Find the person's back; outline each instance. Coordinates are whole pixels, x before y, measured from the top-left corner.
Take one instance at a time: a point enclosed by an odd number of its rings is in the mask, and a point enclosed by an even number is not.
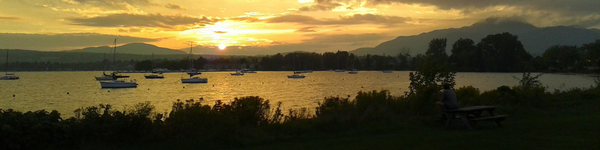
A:
[[[449,110],[453,110],[458,109],[458,105],[456,93],[452,90],[450,89],[450,85],[448,84],[443,84],[444,91],[443,89],[442,94],[441,101],[439,101],[435,104],[439,107],[438,108],[442,113],[442,115],[439,120],[442,121],[448,119],[445,117],[447,116],[443,114],[443,111]]]
[[[442,102],[445,109],[447,110],[451,110],[458,109],[458,105],[456,93],[448,87],[447,89],[445,85],[444,87],[444,90],[442,94],[442,97],[441,102]]]

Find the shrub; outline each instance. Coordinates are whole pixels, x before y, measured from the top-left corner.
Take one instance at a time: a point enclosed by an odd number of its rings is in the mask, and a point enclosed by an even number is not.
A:
[[[221,112],[230,114],[236,118],[240,125],[247,126],[254,126],[261,125],[265,124],[265,125],[270,123],[270,111],[271,113],[270,107],[269,100],[265,100],[257,96],[247,96],[249,97],[235,98],[231,104],[225,105]]]
[[[440,100],[441,94],[441,84],[449,84],[451,89],[455,85],[455,81],[454,77],[456,73],[454,69],[453,65],[446,63],[441,66],[437,65],[436,61],[428,58],[422,60],[418,69],[413,73],[412,71],[409,75],[410,83],[409,87],[409,91],[406,95],[406,97],[410,102],[410,108],[415,114],[420,115],[428,115],[433,114],[436,110],[435,102]]]
[[[460,105],[464,107],[465,106],[477,105],[481,105],[483,104],[480,100],[480,90],[471,86],[466,86],[458,89],[454,92],[456,93],[459,104]]]

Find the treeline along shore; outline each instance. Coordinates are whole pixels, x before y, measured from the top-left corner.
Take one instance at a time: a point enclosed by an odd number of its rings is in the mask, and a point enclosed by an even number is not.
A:
[[[550,47],[540,56],[533,56],[524,48],[518,37],[509,33],[491,34],[476,43],[471,39],[459,39],[453,43],[450,50],[446,49],[448,42],[445,38],[432,39],[425,54],[419,54],[412,56],[409,49],[402,49],[396,54],[378,54],[358,56],[345,51],[319,53],[309,52],[294,52],[283,54],[279,53],[274,55],[258,56],[193,56],[189,58],[194,60],[194,67],[198,70],[236,70],[245,69],[269,71],[314,70],[354,69],[361,70],[416,70],[420,65],[420,60],[426,57],[431,57],[439,62],[447,62],[454,65],[457,71],[472,72],[520,72],[525,71],[548,72],[575,72],[586,73],[600,70],[600,40],[580,46],[574,45],[557,45]],[[159,68],[175,71],[190,69],[187,55],[176,55],[160,56],[153,59],[149,56],[127,54],[127,56],[120,56],[115,63],[108,57],[101,61],[60,62],[56,61],[22,61],[11,59],[9,66],[11,71],[99,71],[104,70],[141,71],[148,71]],[[63,55],[74,55],[73,60],[82,58],[83,54],[75,53],[67,53]],[[103,58],[98,54],[94,54],[94,58]],[[6,64],[0,64],[4,69]]]
[[[600,117],[599,119],[600,80],[596,80],[596,84],[588,88],[578,88],[562,91],[550,91],[537,80],[543,74],[535,75],[526,72],[520,77],[514,77],[521,81],[519,85],[514,87],[502,86],[490,91],[481,91],[470,86],[455,88],[461,107],[476,105],[493,105],[498,107],[497,113],[509,115],[502,128],[480,124],[483,128],[478,131],[467,131],[457,124],[448,130],[442,130],[442,124],[433,121],[441,115],[434,106],[441,96],[440,87],[441,82],[455,85],[454,77],[455,73],[454,65],[438,63],[433,57],[426,57],[420,60],[420,65],[415,72],[410,73],[410,91],[401,96],[392,96],[387,90],[358,92],[357,97],[326,97],[315,108],[281,109],[281,102],[274,104],[269,100],[254,96],[235,98],[232,102],[214,106],[202,104],[203,99],[177,100],[173,102],[172,109],[167,113],[157,112],[152,104],[144,102],[122,110],[114,110],[109,103],[96,106],[90,106],[75,110],[75,116],[68,118],[61,118],[61,112],[41,110],[24,112],[15,111],[10,109],[0,111],[0,149],[234,149],[238,148],[251,149],[309,149],[313,148],[332,149],[386,149],[390,148],[425,149],[443,148],[458,149],[479,149],[491,146],[500,149],[522,148],[527,149],[563,149],[568,148],[593,149],[598,148]]]

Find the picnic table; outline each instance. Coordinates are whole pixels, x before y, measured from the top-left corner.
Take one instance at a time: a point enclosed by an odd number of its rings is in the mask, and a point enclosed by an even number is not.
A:
[[[495,121],[495,122],[498,126],[502,127],[501,122],[502,121],[508,116],[506,115],[495,115],[494,112],[496,106],[468,106],[470,107],[465,107],[453,110],[451,110],[445,111],[444,115],[446,115],[446,119],[444,122],[444,129],[448,129],[447,128],[453,119],[458,119],[462,120],[463,124],[469,128],[469,129],[473,130],[475,125],[480,121]],[[483,112],[487,112],[488,115],[482,115]]]

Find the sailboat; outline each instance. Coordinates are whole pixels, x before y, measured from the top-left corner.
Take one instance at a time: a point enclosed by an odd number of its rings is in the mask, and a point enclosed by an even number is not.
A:
[[[354,69],[353,69],[347,73],[351,74],[358,74],[358,71]]]
[[[351,71],[347,72],[350,74],[358,74],[358,70],[354,69],[354,62],[355,61],[351,60],[352,66],[351,64],[352,68]]]
[[[182,78],[181,81],[183,83],[206,83],[208,82],[207,78],[194,77],[196,76],[194,75],[200,75],[201,73],[202,72],[197,72],[193,67],[193,59],[190,59],[190,68],[187,72],[187,73],[189,76],[189,78]],[[190,55],[192,55],[192,44],[190,44]],[[188,58],[189,60],[189,55]]]
[[[300,73],[302,73],[303,72],[294,71],[292,75],[288,75],[287,77],[291,79],[302,79],[306,77]],[[295,55],[293,58],[293,70],[295,70]]]
[[[1,77],[0,76],[0,80],[18,80],[19,78],[19,77],[14,75],[14,73],[8,73],[8,49],[5,51],[7,51],[6,54],[6,66],[5,64],[6,69],[5,76]]]
[[[148,75],[145,75],[145,78],[148,79],[164,79],[164,75],[163,77],[162,72],[157,72],[159,73],[154,72],[153,64],[153,60],[154,54],[153,52],[151,62],[152,74]]]
[[[110,74],[106,74],[106,67],[108,63],[109,62],[107,62],[104,67],[102,76],[96,77],[94,78],[99,81],[104,81],[113,80],[113,78],[129,78],[129,76],[123,75],[118,74],[118,72],[114,72]],[[104,61],[106,58],[107,57],[104,57]]]
[[[113,71],[110,76],[111,76],[112,79],[107,81],[100,81],[100,84],[102,88],[136,88],[138,84],[134,81],[130,81],[116,80],[119,78],[116,71]],[[116,61],[116,39],[114,40],[113,55],[113,63]],[[113,69],[114,69],[114,65],[113,64]]]
[[[334,72],[345,72],[345,70],[343,69],[339,69],[339,66],[340,66],[339,63],[339,54],[337,57],[337,67],[338,69],[335,69]]]
[[[237,71],[234,73],[230,73],[230,75],[235,76],[243,76],[244,74],[244,72],[242,71]]]

